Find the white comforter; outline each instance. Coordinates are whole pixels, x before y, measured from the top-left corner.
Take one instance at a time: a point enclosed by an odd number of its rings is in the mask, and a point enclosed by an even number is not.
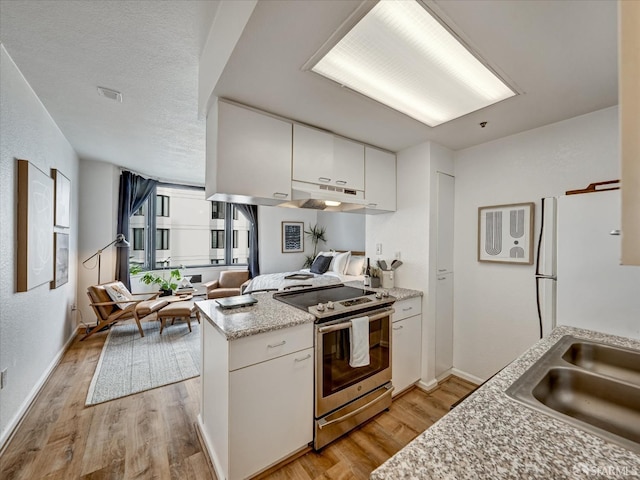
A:
[[[322,275],[314,274],[312,278],[304,279],[286,279],[285,277],[296,274],[309,274],[309,269],[302,269],[304,270],[292,272],[283,272],[271,274],[266,274],[253,278],[245,289],[245,293],[249,293],[252,291],[266,289],[274,289],[281,290],[287,287],[296,285],[303,286],[319,286],[347,282],[345,281],[362,280],[363,276],[356,276],[342,275],[332,272],[328,272]]]

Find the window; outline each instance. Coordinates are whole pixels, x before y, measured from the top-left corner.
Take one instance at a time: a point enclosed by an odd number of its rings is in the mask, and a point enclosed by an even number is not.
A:
[[[133,250],[144,250],[144,228],[133,228]]]
[[[156,250],[169,250],[169,229],[156,229]]]
[[[211,248],[214,249],[224,249],[224,237],[225,231],[223,230],[212,230],[211,233]]]
[[[224,202],[212,201],[211,204],[211,218],[214,219],[224,219],[225,217],[225,204]]]
[[[156,195],[156,215],[160,217],[169,217],[169,196],[165,195]]]
[[[179,268],[186,266],[229,265],[233,263],[246,264],[249,253],[249,243],[245,241],[245,231],[249,230],[250,224],[241,212],[230,203],[207,201],[203,188],[163,184],[158,184],[156,190],[130,220],[130,229],[127,238],[133,245],[129,252],[131,263],[141,265],[144,270],[164,268]],[[170,217],[170,205],[173,213]]]

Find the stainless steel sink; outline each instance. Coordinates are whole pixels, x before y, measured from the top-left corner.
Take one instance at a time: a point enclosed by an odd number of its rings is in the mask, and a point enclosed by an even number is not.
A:
[[[613,346],[576,338],[572,336],[564,336],[505,391],[508,396],[534,409],[597,435],[640,454],[640,351]]]

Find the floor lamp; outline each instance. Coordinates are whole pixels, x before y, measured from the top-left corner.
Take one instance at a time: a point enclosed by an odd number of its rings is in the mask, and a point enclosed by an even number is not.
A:
[[[82,264],[84,265],[90,260],[97,256],[98,258],[98,280],[97,284],[99,285],[101,283],[100,279],[101,261],[101,255],[105,249],[115,244],[115,247],[120,248],[127,248],[131,245],[126,239],[124,234],[119,233],[115,239],[104,247],[100,249],[90,257],[83,261]]]

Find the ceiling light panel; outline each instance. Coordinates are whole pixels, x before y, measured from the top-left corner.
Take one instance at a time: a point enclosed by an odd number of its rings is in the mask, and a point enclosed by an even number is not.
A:
[[[515,95],[508,86],[471,53],[418,2],[411,0],[380,0],[311,70],[365,95],[432,127],[462,116]]]

